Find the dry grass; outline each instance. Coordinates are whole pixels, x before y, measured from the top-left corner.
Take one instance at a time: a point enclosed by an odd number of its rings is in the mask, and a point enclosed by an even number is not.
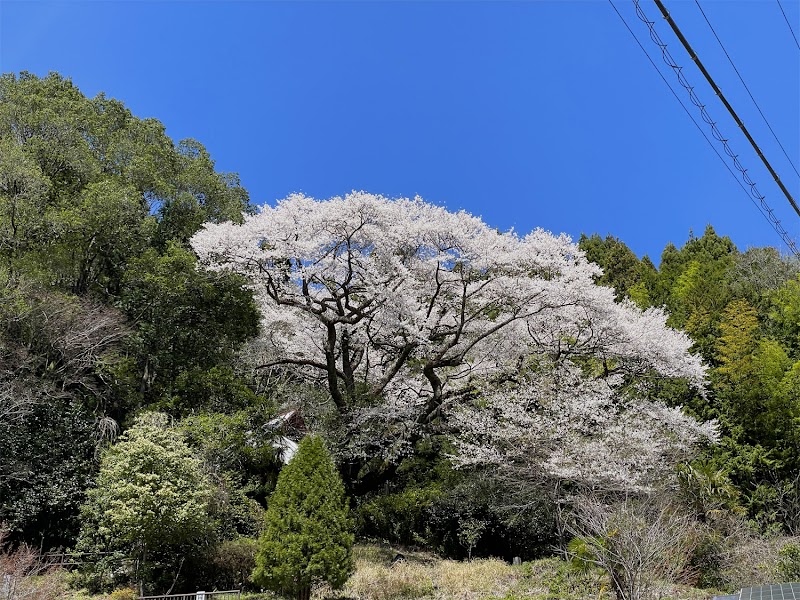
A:
[[[508,596],[523,577],[522,572],[499,560],[489,559],[465,563],[447,560],[431,562],[405,560],[390,566],[358,560],[356,572],[347,583],[344,592],[348,596],[364,600],[391,600],[409,598],[445,598],[457,600],[476,600],[480,598]]]
[[[462,562],[441,559],[430,553],[404,552],[404,560],[391,564],[396,553],[387,547],[368,545],[354,548],[356,571],[342,591],[334,592],[325,586],[314,591],[313,598],[317,600],[340,599],[345,600],[612,600],[612,595],[607,577],[598,571],[580,572],[570,568],[561,560],[555,557],[530,562],[516,568],[498,559],[484,559]],[[675,585],[665,590],[664,600],[709,600],[713,594],[708,591]]]
[[[499,559],[477,559],[470,562],[443,560],[430,553],[403,551],[404,559],[392,564],[392,560],[397,554],[387,547],[375,546],[357,546],[354,550],[356,572],[347,583],[344,589],[337,593],[326,587],[315,590],[314,597],[318,600],[329,598],[345,598],[355,600],[501,600],[529,599],[544,600],[548,599],[547,577],[552,576],[557,560],[537,561],[516,568]],[[586,597],[596,600],[596,595]]]
[[[501,596],[514,589],[523,577],[521,570],[513,568],[503,561],[495,559],[487,559],[468,562],[442,561],[436,570],[435,581],[438,589],[447,590],[452,598],[467,599],[482,597],[489,595]]]
[[[360,561],[356,565],[356,572],[346,584],[345,591],[347,595],[366,600],[389,600],[407,598],[422,598],[432,596],[435,589],[432,576],[432,568],[426,565],[415,563],[399,563],[394,566],[387,566]]]

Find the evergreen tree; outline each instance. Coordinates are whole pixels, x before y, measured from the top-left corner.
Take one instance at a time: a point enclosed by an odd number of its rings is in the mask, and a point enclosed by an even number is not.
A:
[[[352,546],[354,539],[344,487],[330,455],[319,436],[310,436],[302,440],[294,457],[280,473],[275,491],[270,498],[265,520],[265,527],[260,540],[253,580],[258,585],[280,592],[294,595],[301,600],[309,599],[311,585],[325,581],[335,588],[341,587],[353,571]]]
[[[642,280],[640,261],[630,248],[622,241],[610,235],[603,239],[596,233],[588,237],[584,234],[579,241],[579,248],[585,252],[587,259],[603,267],[603,275],[597,279],[597,284],[614,287],[618,301],[629,294],[629,290]]]

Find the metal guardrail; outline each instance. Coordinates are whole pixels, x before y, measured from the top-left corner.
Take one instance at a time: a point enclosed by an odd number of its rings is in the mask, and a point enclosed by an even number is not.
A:
[[[192,593],[175,594],[167,595],[139,596],[138,600],[240,600],[241,596],[241,590],[230,590],[226,591],[218,591],[210,592],[200,591]]]

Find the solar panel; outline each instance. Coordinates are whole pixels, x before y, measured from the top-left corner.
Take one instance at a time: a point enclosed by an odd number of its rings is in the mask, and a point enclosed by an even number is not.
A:
[[[782,584],[776,584],[756,587],[744,588],[739,595],[739,600],[800,600],[800,583],[786,583]]]

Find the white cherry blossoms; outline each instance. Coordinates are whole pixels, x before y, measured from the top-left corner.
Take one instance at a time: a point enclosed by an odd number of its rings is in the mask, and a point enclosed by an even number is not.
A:
[[[575,477],[591,467],[581,456],[592,455],[630,478],[638,448],[681,441],[687,448],[712,432],[682,414],[631,392],[652,376],[684,378],[699,390],[704,386],[704,367],[689,351],[690,339],[666,326],[664,313],[658,309],[640,310],[630,303],[615,304],[613,290],[593,283],[599,271],[568,238],[537,230],[525,236],[495,230],[467,212],[451,212],[418,199],[391,199],[358,191],[345,196],[322,201],[296,194],[247,218],[241,223],[208,224],[192,238],[192,246],[206,268],[232,270],[247,277],[263,311],[261,368],[284,368],[325,385],[338,411],[352,414],[354,406],[371,406],[361,417],[407,421],[407,431],[447,417],[460,424],[463,461],[502,460],[515,432],[528,432],[521,443],[552,472]],[[572,381],[569,394],[547,386],[531,366],[531,361],[550,364],[559,381]],[[558,436],[584,450],[559,455]],[[495,433],[481,437],[468,426],[484,424]],[[586,360],[603,367],[598,373],[586,368]],[[636,431],[636,422],[660,424]],[[636,441],[639,446],[623,448],[620,440]],[[641,469],[651,474],[656,467],[642,462]],[[596,428],[568,426],[582,420]],[[485,411],[475,407],[476,389]]]

